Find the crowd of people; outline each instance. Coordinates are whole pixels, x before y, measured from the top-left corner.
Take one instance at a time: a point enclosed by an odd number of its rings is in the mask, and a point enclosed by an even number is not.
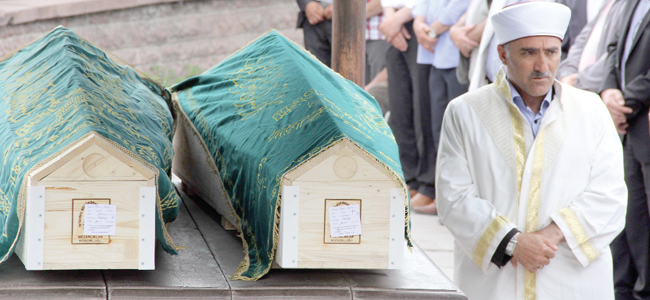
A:
[[[378,99],[387,98],[387,104],[382,106],[399,147],[401,164],[411,197],[412,211],[438,215],[456,238],[454,281],[473,299],[573,299],[650,299],[650,217],[648,208],[650,183],[650,137],[648,111],[650,100],[650,0],[559,0],[555,2],[508,0],[367,0],[366,89]],[[305,48],[330,67],[332,0],[297,0],[300,8],[298,27],[304,28]]]

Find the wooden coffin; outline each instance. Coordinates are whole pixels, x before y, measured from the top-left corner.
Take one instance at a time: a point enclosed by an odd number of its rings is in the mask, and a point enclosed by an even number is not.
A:
[[[404,223],[405,217],[403,189],[391,179],[391,175],[382,165],[349,140],[343,140],[284,176],[279,241],[274,261],[282,268],[389,269],[402,268],[404,253]],[[239,220],[231,207],[229,198],[220,176],[201,139],[188,122],[178,122],[174,139],[175,155],[172,168],[188,191],[201,197],[222,216],[222,226],[227,229],[238,229]],[[331,238],[328,207],[360,204],[362,234],[343,238]]]
[[[175,155],[171,170],[180,178],[187,189],[205,199],[230,223],[241,232],[244,252],[248,253],[234,278],[254,281],[264,275],[275,261],[282,268],[313,268],[388,269],[401,267],[405,242],[409,241],[408,198],[394,138],[374,99],[353,83],[342,78],[282,35],[272,31],[258,39],[201,75],[186,80],[171,88],[178,119],[174,137]]]
[[[122,151],[98,134],[94,133],[85,137],[62,154],[48,162],[29,175],[24,230],[17,244],[16,253],[29,270],[80,269],[133,269],[154,270],[155,246],[156,184],[154,171],[145,166]],[[89,220],[84,207],[90,204],[100,205],[104,208],[115,207],[115,212],[109,211]],[[90,230],[96,234],[84,234],[86,223],[105,218],[115,217],[115,225],[102,223]],[[114,234],[99,234],[111,229],[114,225]]]

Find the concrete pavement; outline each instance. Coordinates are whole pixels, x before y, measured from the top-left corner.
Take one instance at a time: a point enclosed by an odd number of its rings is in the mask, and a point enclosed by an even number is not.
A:
[[[440,223],[437,216],[420,214],[413,212],[411,215],[411,224],[412,238],[428,256],[449,278],[453,280],[454,266],[453,250],[454,238],[444,225]]]

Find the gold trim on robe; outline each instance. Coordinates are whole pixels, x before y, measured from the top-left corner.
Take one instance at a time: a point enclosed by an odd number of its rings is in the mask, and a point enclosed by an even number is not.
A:
[[[499,216],[494,219],[488,227],[483,234],[476,247],[474,255],[474,262],[480,267],[481,267],[487,250],[490,244],[493,240],[495,236],[498,231],[509,223],[507,219],[503,216]]]
[[[582,251],[591,263],[597,258],[601,255],[598,252],[589,241],[589,238],[586,233],[576,216],[568,207],[566,207],[559,210],[558,213],[560,214],[567,224]]]
[[[515,152],[516,167],[517,189],[517,195],[519,196],[521,193],[521,186],[522,182],[526,156],[525,141],[524,137],[522,120],[520,116],[517,108],[512,104],[510,104],[509,107],[512,118],[513,126],[513,133]]]

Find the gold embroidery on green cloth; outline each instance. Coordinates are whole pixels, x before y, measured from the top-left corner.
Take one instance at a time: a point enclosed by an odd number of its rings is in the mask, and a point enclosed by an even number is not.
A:
[[[483,234],[481,238],[477,244],[474,254],[474,262],[481,268],[487,250],[491,242],[493,241],[496,234],[500,229],[508,224],[508,220],[503,216],[499,216],[493,220]]]
[[[590,262],[593,262],[600,255],[598,252],[589,241],[589,238],[586,233],[579,221],[571,209],[566,207],[559,210],[559,213],[565,221],[569,227],[576,241],[583,252]]]
[[[285,88],[287,84],[280,85],[280,80],[285,80],[284,67],[278,63],[270,56],[262,56],[254,60],[248,59],[243,67],[229,74],[228,80],[232,82],[235,87],[228,90],[237,99],[234,103],[238,115],[243,117],[239,120],[244,121],[267,110],[275,110],[271,115],[275,121],[279,121],[302,105],[315,106],[321,103],[321,107],[291,124],[287,124],[279,130],[275,130],[267,139],[269,142],[284,137],[314,121],[322,114],[327,113],[338,118],[362,135],[371,140],[371,136],[368,132],[373,131],[394,139],[384,118],[371,118],[367,115],[353,116],[342,109],[333,101],[313,88],[305,92],[299,97],[290,102],[283,99],[288,93]],[[364,110],[375,110],[367,100],[344,86],[341,86],[350,98],[349,101],[354,101]],[[249,77],[254,73],[254,77]]]
[[[341,120],[351,128],[368,139],[373,140],[369,132],[375,132],[381,134],[394,140],[394,138],[388,129],[388,125],[383,118],[378,118],[372,119],[367,116],[353,116],[342,109],[333,101],[329,99],[324,95],[312,88],[306,92],[296,100],[292,101],[290,105],[283,107],[278,111],[273,114],[273,119],[279,121],[298,107],[304,103],[310,107],[315,106],[319,101],[324,105],[297,121],[286,125],[282,128],[274,131],[267,139],[269,142],[276,139],[280,139],[303,127],[317,119],[320,115],[327,113]],[[346,89],[348,95],[361,106],[365,110],[372,109],[368,102],[357,94]]]

